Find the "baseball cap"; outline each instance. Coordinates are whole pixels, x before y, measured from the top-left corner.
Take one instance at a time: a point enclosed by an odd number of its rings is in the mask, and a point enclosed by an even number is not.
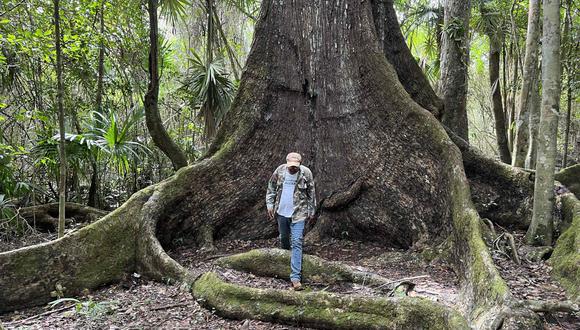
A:
[[[302,158],[300,154],[295,152],[292,152],[288,154],[286,158],[287,164],[287,166],[300,166],[300,164],[302,160]]]

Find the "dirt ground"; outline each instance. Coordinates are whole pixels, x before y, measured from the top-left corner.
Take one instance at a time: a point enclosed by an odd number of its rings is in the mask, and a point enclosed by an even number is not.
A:
[[[232,320],[219,317],[215,312],[204,308],[187,292],[176,286],[144,280],[139,274],[131,274],[122,282],[87,293],[76,301],[63,301],[52,308],[48,307],[37,307],[0,315],[0,320],[6,329],[259,329],[307,329],[251,320]],[[377,244],[335,240],[305,246],[305,253],[316,255],[328,260],[339,261],[362,270],[372,272],[394,280],[409,278],[417,285],[411,295],[422,296],[453,307],[457,303],[457,278],[448,266],[438,261],[427,263],[416,253],[384,248]],[[247,251],[254,248],[277,247],[277,239],[254,241],[216,241],[216,251],[197,251],[190,247],[182,247],[170,252],[171,256],[195,274],[200,274],[213,269],[228,281],[254,287],[269,287],[289,290],[289,282],[285,279],[264,278],[241,272],[221,268],[213,264],[217,257]],[[544,263],[525,263],[520,266],[496,252],[493,259],[517,298],[565,300],[563,290],[550,278],[548,265]],[[382,294],[374,288],[360,285],[344,284],[328,286],[305,281],[306,290],[323,290],[342,293],[364,295],[377,295]],[[551,315],[541,315],[545,323],[545,329],[580,329],[579,315],[556,313]]]

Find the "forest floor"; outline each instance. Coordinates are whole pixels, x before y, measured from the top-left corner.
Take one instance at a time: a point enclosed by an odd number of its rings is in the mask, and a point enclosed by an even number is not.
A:
[[[219,317],[213,311],[203,308],[189,293],[171,285],[143,280],[139,274],[133,274],[120,283],[104,287],[77,298],[78,302],[64,301],[53,307],[37,307],[0,315],[0,320],[6,329],[158,329],[305,329],[251,320],[232,320]],[[377,244],[335,240],[305,246],[305,253],[316,255],[328,260],[339,261],[362,270],[369,271],[394,280],[412,277],[416,286],[410,295],[422,296],[453,307],[457,303],[457,277],[446,264],[438,261],[427,263],[417,253],[385,248]],[[266,278],[219,267],[213,264],[217,257],[248,251],[255,248],[277,247],[277,239],[256,241],[218,241],[214,251],[197,251],[189,247],[182,247],[170,252],[171,256],[195,274],[201,274],[210,270],[217,271],[225,280],[253,287],[268,287],[289,290],[289,282],[285,279]],[[524,263],[520,266],[498,253],[494,253],[494,260],[515,295],[520,299],[565,299],[562,289],[549,276],[550,267],[545,263]],[[306,290],[322,290],[333,292],[363,295],[380,295],[379,291],[371,287],[353,284],[323,285],[305,281]],[[541,315],[545,323],[545,329],[579,329],[580,317],[563,313]]]

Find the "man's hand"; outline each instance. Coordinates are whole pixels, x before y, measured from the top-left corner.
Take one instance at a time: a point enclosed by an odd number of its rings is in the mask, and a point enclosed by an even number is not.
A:
[[[316,220],[316,219],[315,215],[314,215],[307,217],[307,223],[311,225],[315,224]]]
[[[275,219],[274,218],[274,211],[273,209],[269,209],[267,210],[268,216],[268,218],[271,220]]]

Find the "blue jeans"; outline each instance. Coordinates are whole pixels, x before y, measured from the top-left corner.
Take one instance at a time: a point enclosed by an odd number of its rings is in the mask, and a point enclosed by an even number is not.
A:
[[[289,218],[277,215],[278,226],[280,235],[280,244],[282,249],[291,250],[291,268],[290,281],[300,281],[301,279],[302,258],[303,242],[303,233],[305,225],[305,221],[301,221],[293,223],[291,218]]]

